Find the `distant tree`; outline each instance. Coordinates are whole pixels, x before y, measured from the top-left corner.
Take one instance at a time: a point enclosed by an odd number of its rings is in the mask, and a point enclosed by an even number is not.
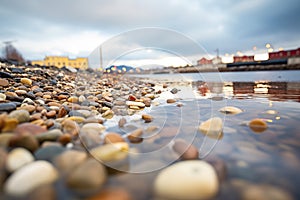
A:
[[[11,44],[7,44],[5,47],[4,52],[4,58],[8,60],[13,60],[18,62],[21,63],[25,61],[23,57],[19,51]]]

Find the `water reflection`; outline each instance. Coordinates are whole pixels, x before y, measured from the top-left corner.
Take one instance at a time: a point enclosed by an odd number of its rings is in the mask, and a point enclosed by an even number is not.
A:
[[[243,99],[250,98],[266,98],[270,100],[279,101],[291,101],[300,102],[300,82],[275,82],[259,81],[254,82],[234,82],[216,83],[194,82],[194,87],[196,87],[199,95],[203,97],[208,97],[215,93],[219,93],[221,89],[226,98],[231,98]]]

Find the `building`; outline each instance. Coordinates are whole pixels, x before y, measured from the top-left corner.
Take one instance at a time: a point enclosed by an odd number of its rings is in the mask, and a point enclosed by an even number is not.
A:
[[[233,57],[233,61],[234,63],[243,62],[250,62],[254,61],[254,56],[249,56],[243,55],[245,56],[235,56]]]
[[[68,66],[79,69],[87,69],[88,67],[88,59],[86,58],[81,57],[73,59],[69,59],[69,57],[63,56],[47,56],[43,59],[45,60],[37,60],[30,62],[34,65],[36,64],[44,66],[55,66],[59,68],[66,66]]]
[[[199,65],[212,64],[212,60],[208,59],[207,59],[204,57],[201,58],[201,59],[197,61],[198,66]]]
[[[299,57],[300,55],[300,48],[296,49],[288,50],[284,51],[272,52],[269,53],[269,59],[271,60],[280,59],[294,57]]]

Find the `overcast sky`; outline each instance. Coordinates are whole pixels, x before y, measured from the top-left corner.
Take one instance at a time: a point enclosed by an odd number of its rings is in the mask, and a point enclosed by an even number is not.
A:
[[[238,51],[250,54],[254,45],[259,50],[265,49],[265,44],[270,43],[276,50],[281,47],[287,49],[300,47],[300,5],[299,0],[172,0],[151,0],[147,1],[131,0],[38,0],[0,0],[0,41],[16,41],[12,44],[17,47],[26,59],[42,59],[47,55],[64,55],[72,57],[81,56],[87,56],[98,46],[110,38],[119,34],[136,28],[151,27],[165,28],[176,31],[192,39],[200,45],[211,55],[216,54],[215,49],[219,49],[221,56],[226,53],[234,54]],[[142,34],[140,38],[147,40]],[[159,38],[164,42],[167,38]],[[5,44],[1,43],[2,49]]]

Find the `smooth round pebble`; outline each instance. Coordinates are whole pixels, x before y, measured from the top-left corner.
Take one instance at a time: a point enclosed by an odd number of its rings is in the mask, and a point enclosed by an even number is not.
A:
[[[109,161],[113,161],[122,160],[126,158],[128,154],[129,149],[129,145],[127,143],[123,142],[117,142],[119,143],[115,143],[105,144],[95,148],[91,149],[90,154],[96,159],[105,162]]]
[[[217,117],[212,117],[214,118],[211,118],[206,121],[201,123],[199,127],[200,132],[201,132],[211,138],[217,139],[221,139],[223,136],[223,123],[221,118]]]
[[[104,139],[104,143],[106,144],[113,143],[121,142],[125,142],[124,138],[120,135],[121,134],[111,132],[111,133],[106,134]]]
[[[85,132],[92,131],[96,131],[94,132],[100,134],[105,130],[105,126],[101,125],[103,124],[95,123],[86,123],[88,124],[84,124],[81,129],[81,131]]]
[[[107,178],[107,173],[105,167],[99,162],[94,159],[90,158],[77,167],[76,169],[72,170],[67,178],[67,185],[71,188],[79,192],[83,192],[98,189],[104,184]]]
[[[15,172],[9,177],[5,183],[4,188],[5,193],[6,193],[13,196],[23,196],[30,193],[32,191],[39,186],[45,184],[50,184],[57,180],[58,176],[58,172],[57,171],[52,165],[52,164],[46,161],[35,161],[23,167]]]
[[[54,162],[55,166],[61,171],[64,173],[68,173],[82,163],[87,159],[87,154],[84,152],[73,150],[68,150],[59,155],[55,157]]]
[[[226,106],[222,108],[219,110],[219,111],[226,114],[231,114],[233,115],[238,114],[244,111],[240,110],[242,109],[232,106]]]
[[[13,172],[25,165],[34,161],[34,158],[32,154],[26,149],[22,148],[15,148],[8,154],[6,163],[6,167],[9,172]]]
[[[28,85],[31,86],[32,84],[32,80],[27,78],[21,78],[21,80],[20,80],[22,84]]]
[[[159,198],[163,199],[167,199],[182,200],[182,199],[189,200],[200,200],[213,198],[218,193],[219,187],[218,179],[215,171],[213,167],[209,164],[204,161],[200,161],[185,161],[179,162],[168,167],[162,170],[158,175],[155,180],[154,185],[154,189],[155,195]]]
[[[177,139],[179,140],[177,140],[175,141],[173,147],[174,151],[179,155],[181,159],[185,160],[189,160],[198,159],[199,155],[198,149],[192,144],[188,144],[186,141]]]
[[[18,120],[20,122],[18,123],[28,122],[30,119],[30,113],[26,110],[15,110],[13,111],[8,115],[10,118],[14,118]]]
[[[260,133],[266,130],[268,127],[267,123],[261,119],[257,119],[259,118],[255,119],[254,119],[249,122],[249,126],[252,131],[256,133]]]

